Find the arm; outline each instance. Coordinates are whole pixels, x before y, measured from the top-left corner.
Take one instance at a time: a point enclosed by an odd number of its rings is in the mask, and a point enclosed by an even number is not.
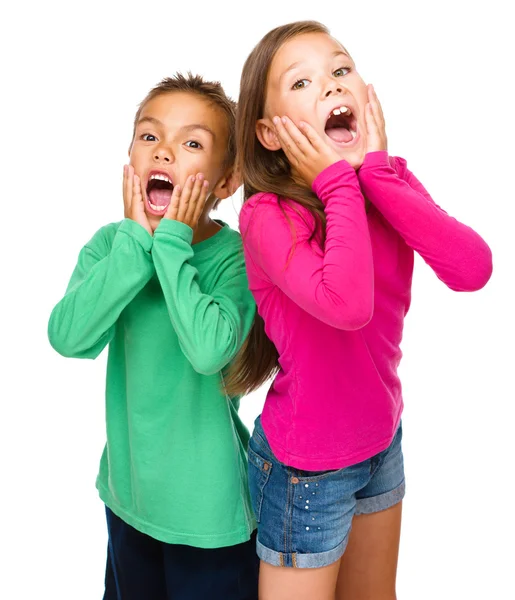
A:
[[[363,197],[355,171],[346,161],[338,161],[327,168],[313,181],[313,189],[324,204],[327,221],[325,247],[321,249],[310,239],[314,227],[288,205],[278,203],[276,196],[269,194],[256,197],[245,205],[240,216],[240,224],[247,256],[264,272],[265,277],[282,290],[286,295],[303,309],[321,321],[339,329],[354,330],[365,326],[373,315],[374,285],[372,251]]]
[[[152,254],[156,270],[164,295],[172,324],[178,336],[181,349],[196,371],[205,375],[217,373],[231,361],[239,350],[250,328],[255,312],[255,305],[248,287],[243,254],[240,248],[225,257],[223,267],[215,288],[208,294],[203,292],[199,285],[197,269],[188,262],[194,254],[191,244],[193,231],[189,226],[175,220],[163,219],[155,231]]]
[[[112,338],[116,321],[123,310],[150,279],[154,271],[150,253],[152,238],[140,225],[129,219],[125,219],[119,227],[112,241],[106,239],[105,228],[100,230],[82,250],[65,295],[52,311],[48,328],[49,341],[55,350],[64,356],[79,358],[96,358]]]
[[[395,158],[390,161],[386,152],[368,153],[359,172],[359,180],[365,196],[371,201],[410,247],[418,253],[448,287],[457,291],[472,291],[480,289],[487,283],[492,271],[492,259],[490,249],[480,236],[470,228],[451,217],[436,205],[422,185],[408,169],[403,159]]]

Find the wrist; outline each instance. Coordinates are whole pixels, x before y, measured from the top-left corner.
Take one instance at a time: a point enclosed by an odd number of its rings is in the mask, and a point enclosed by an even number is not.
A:
[[[369,150],[366,154],[362,165],[359,170],[360,172],[369,168],[382,167],[390,167],[389,156],[387,150]]]

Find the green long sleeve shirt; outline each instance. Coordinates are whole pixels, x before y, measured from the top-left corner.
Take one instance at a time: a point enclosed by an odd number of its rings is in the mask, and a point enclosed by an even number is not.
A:
[[[109,345],[106,385],[106,419],[107,441],[100,464],[97,486],[101,499],[120,518],[142,532],[164,542],[212,548],[236,544],[248,540],[255,525],[247,490],[246,450],[249,433],[238,417],[239,399],[228,397],[222,390],[222,370],[237,354],[252,324],[256,308],[248,286],[240,234],[225,226],[212,237],[192,246],[192,230],[182,223],[163,219],[152,237],[136,222],[127,219],[101,228],[82,250],[64,298],[55,306],[49,321],[49,341],[64,357],[95,358]]]

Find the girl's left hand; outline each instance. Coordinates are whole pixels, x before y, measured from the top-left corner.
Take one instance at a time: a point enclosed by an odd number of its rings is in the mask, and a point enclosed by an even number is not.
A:
[[[208,196],[209,182],[205,180],[203,175],[201,173],[188,177],[182,189],[178,184],[174,188],[170,204],[163,218],[179,221],[187,225],[192,229],[195,230],[206,203]]]
[[[385,130],[385,122],[382,109],[373,87],[370,83],[368,86],[368,102],[365,109],[365,115],[367,131],[367,153],[387,150],[387,138]]]

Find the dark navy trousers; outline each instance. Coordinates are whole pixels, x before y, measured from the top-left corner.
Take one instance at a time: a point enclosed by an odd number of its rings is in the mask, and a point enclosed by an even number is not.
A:
[[[234,546],[212,549],[205,549],[182,545],[164,543],[138,531],[116,516],[110,509],[106,508],[108,531],[109,536],[104,600],[258,600],[258,583],[259,561],[255,551],[256,531],[252,536],[251,540]]]

